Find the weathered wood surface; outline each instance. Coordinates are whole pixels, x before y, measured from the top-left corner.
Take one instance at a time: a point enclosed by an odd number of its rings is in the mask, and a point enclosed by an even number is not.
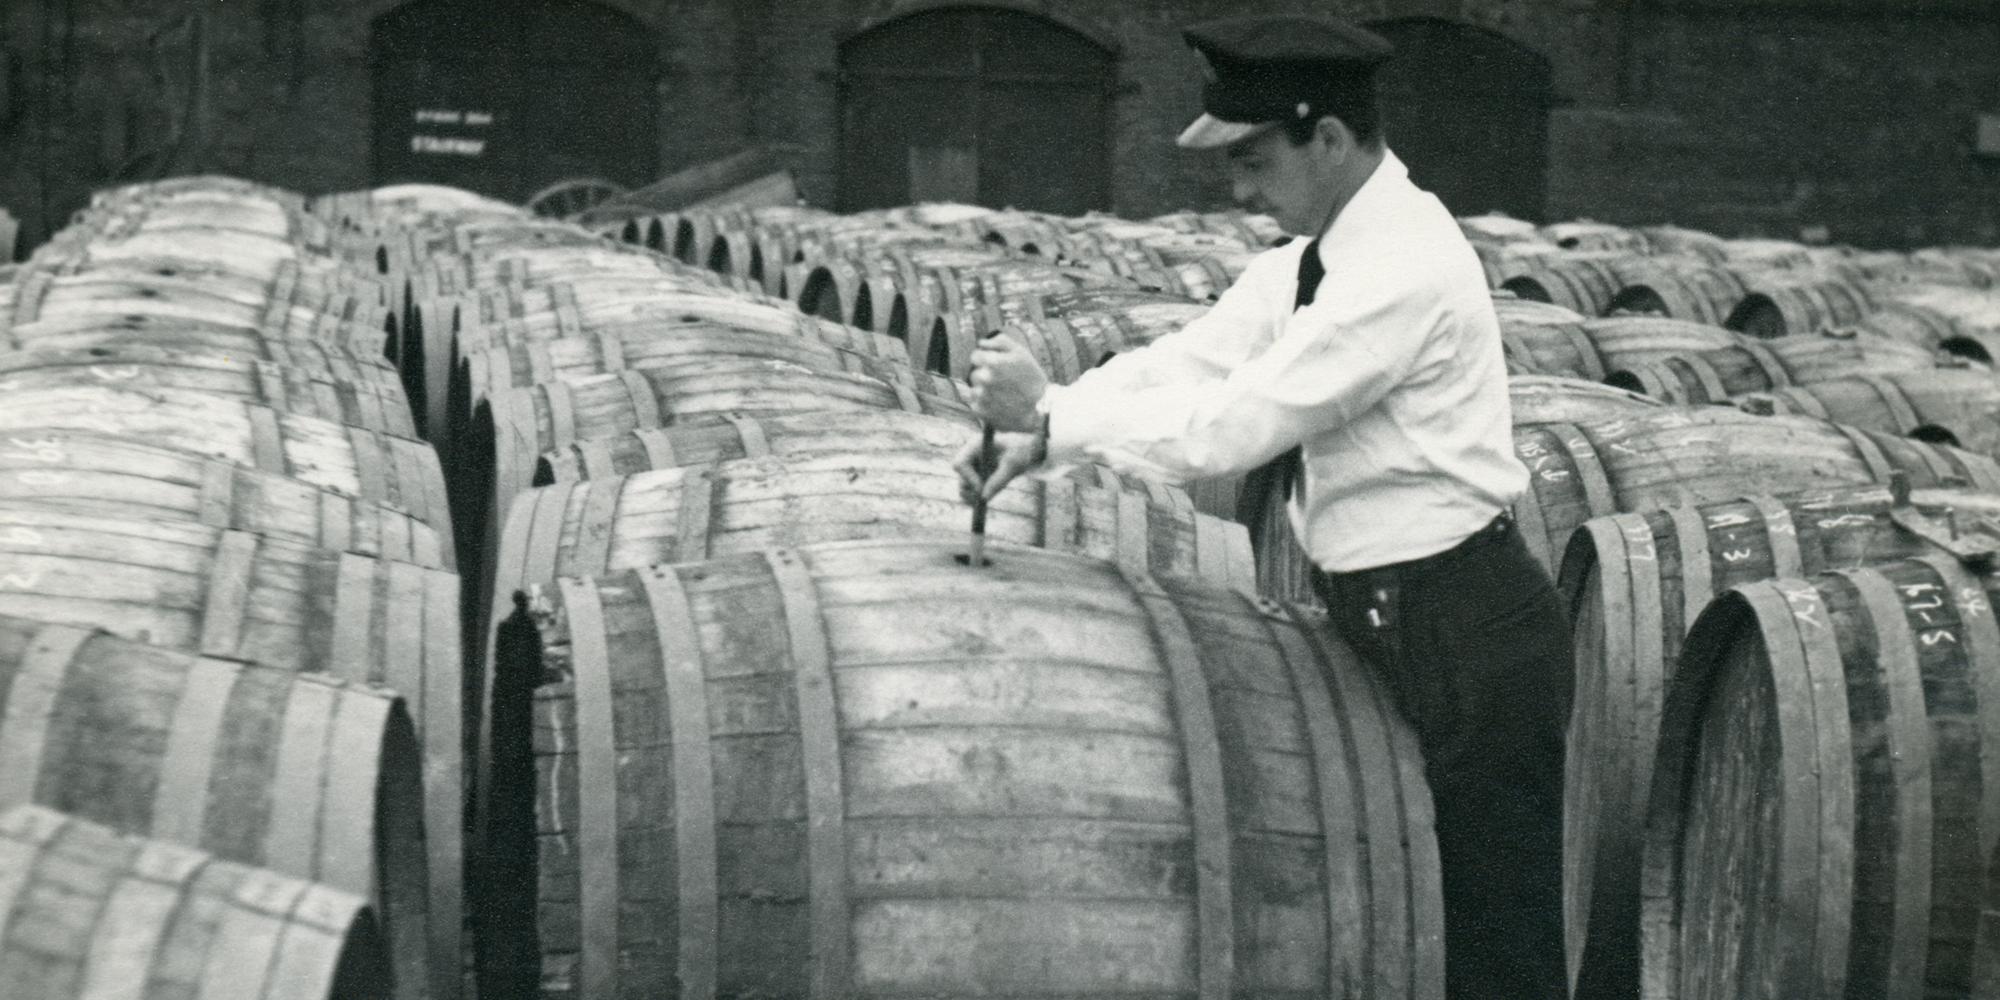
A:
[[[540,455],[576,442],[729,413],[754,416],[834,409],[887,409],[971,419],[963,384],[901,368],[893,381],[860,374],[824,372],[785,363],[751,359],[656,368],[554,382],[496,394],[476,408],[470,433],[461,441],[457,465],[464,482],[457,494],[487,505],[496,526],[504,517],[507,503],[530,482]],[[485,514],[467,508],[466,523],[479,523]]]
[[[1655,399],[1602,383],[1561,376],[1513,375],[1507,380],[1514,426],[1601,420],[1637,413],[1657,412],[1663,404]]]
[[[176,449],[288,477],[366,501],[393,505],[420,518],[450,544],[451,520],[437,453],[423,442],[279,411],[233,399],[83,385],[48,389],[27,389],[0,395],[0,439],[34,439],[49,434],[80,432],[120,438],[152,446]]]
[[[1724,326],[1764,339],[1795,335],[1808,335],[1848,328],[1876,309],[1874,301],[1863,287],[1829,274],[1775,272],[1747,279],[1747,293],[1724,321]]]
[[[413,438],[416,430],[402,384],[393,369],[328,355],[325,368],[287,366],[267,361],[122,344],[75,350],[35,350],[0,353],[0,395],[31,389],[58,389],[73,385],[108,385],[154,393],[193,393],[236,398],[275,410]]]
[[[1713,603],[1691,629],[1664,705],[1642,854],[1641,971],[1646,997],[1696,998],[1764,995],[1907,998],[1968,995],[1986,863],[2000,837],[2000,784],[1986,779],[2000,764],[2000,631],[1994,627],[1991,578],[1975,578],[1949,557],[1930,557],[1791,580],[1741,584]]]
[[[1722,403],[1742,394],[1883,372],[1924,371],[1937,367],[1939,358],[1934,352],[1914,344],[1877,335],[1833,337],[1807,335],[1763,340],[1744,338],[1736,345],[1623,363],[1606,376],[1607,382],[1669,402],[1687,405]]]
[[[344,355],[357,364],[376,359],[392,360],[390,338],[384,330],[350,324],[331,314],[294,310],[272,326],[245,326],[204,318],[191,318],[141,312],[103,313],[44,318],[11,326],[0,318],[0,349],[86,350],[95,347],[140,344],[233,357],[285,362],[305,356],[324,354]]]
[[[544,591],[527,637],[519,620],[503,675],[532,679],[496,717],[534,730],[534,753],[498,762],[495,842],[530,865],[489,886],[539,885],[540,902],[502,894],[483,906],[505,985],[543,983],[547,995],[604,998],[682,995],[835,996],[1442,996],[1442,913],[1429,804],[1412,735],[1324,620],[1200,583],[1122,574],[1107,563],[996,545],[991,568],[964,568],[949,545],[847,542],[562,582]]]
[[[404,697],[420,732],[425,766],[424,819],[432,873],[450,873],[431,882],[433,925],[440,952],[456,955],[465,786],[463,719],[466,683],[460,648],[459,579],[449,572],[310,547],[272,538],[190,524],[120,519],[23,505],[0,511],[0,613],[80,627],[97,627],[132,641],[388,687]]]
[[[115,829],[318,883],[373,901],[382,918],[402,997],[446,996],[457,975],[456,954],[432,954],[432,947],[457,946],[457,933],[431,941],[431,887],[438,883],[426,855],[421,758],[411,721],[400,699],[383,690],[125,641],[95,630],[0,615],[0,810],[32,803]],[[240,971],[254,984],[262,969]]]
[[[453,555],[447,540],[412,514],[388,504],[361,500],[291,478],[176,449],[141,444],[120,436],[78,431],[41,431],[0,437],[0,502],[43,504],[114,517],[180,521],[283,538],[303,544],[433,567],[451,568]]]
[[[372,910],[361,896],[159,841],[119,835],[107,828],[40,807],[21,807],[0,815],[0,974],[10,996],[26,1000],[89,1000],[106,997],[173,997],[188,1000],[390,1000],[392,971]]]
[[[778,333],[728,328],[689,315],[676,322],[641,322],[604,326],[580,336],[548,341],[518,342],[467,356],[464,363],[464,399],[452,409],[468,417],[473,407],[498,392],[561,380],[655,368],[744,359],[780,361],[822,371],[851,372],[880,378],[907,379],[908,363],[896,343],[896,354],[873,356],[836,347],[791,331]]]
[[[2000,455],[2000,379],[1984,367],[1975,369],[1946,369],[1857,373],[1849,377],[1775,389],[1744,398],[1746,408],[1768,408],[1775,412],[1801,414],[1891,435],[1905,435],[1951,444],[1985,455]]]
[[[1864,486],[1776,497],[1760,496],[1592,519],[1572,536],[1558,579],[1572,617],[1577,679],[1569,734],[1565,808],[1565,892],[1571,977],[1581,996],[1631,995],[1637,987],[1640,835],[1663,699],[1688,629],[1715,595],[1741,583],[1888,563],[1941,551],[1896,523],[1888,487]],[[1949,529],[1954,511],[1960,528],[1969,531],[1978,518],[2000,513],[2000,496],[1949,490],[1915,491],[1915,509]]]
[[[2000,490],[2000,465],[1983,455],[1795,416],[1761,417],[1721,407],[1685,410],[1677,408],[1607,421],[1516,428],[1515,451],[1530,468],[1530,487],[1513,508],[1531,551],[1553,574],[1572,530],[1592,517],[1702,503],[1754,493],[1782,493],[1848,484],[1885,483],[1900,470],[1917,486],[1968,485],[1979,490]]]

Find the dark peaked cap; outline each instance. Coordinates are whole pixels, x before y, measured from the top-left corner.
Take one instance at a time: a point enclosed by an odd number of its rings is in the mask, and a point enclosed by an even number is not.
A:
[[[1373,71],[1394,51],[1389,41],[1356,25],[1330,19],[1296,16],[1235,16],[1197,23],[1183,30],[1184,40],[1206,59],[1213,73],[1202,95],[1205,114],[1182,133],[1177,144],[1191,148],[1211,148],[1233,144],[1266,130],[1286,119],[1320,115],[1335,93],[1372,84]]]

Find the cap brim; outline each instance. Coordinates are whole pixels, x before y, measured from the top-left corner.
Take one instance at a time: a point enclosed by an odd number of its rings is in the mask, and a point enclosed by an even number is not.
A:
[[[1210,114],[1203,114],[1186,128],[1176,140],[1178,147],[1192,149],[1211,149],[1230,146],[1256,136],[1277,127],[1278,121],[1269,121],[1249,123],[1225,121]]]

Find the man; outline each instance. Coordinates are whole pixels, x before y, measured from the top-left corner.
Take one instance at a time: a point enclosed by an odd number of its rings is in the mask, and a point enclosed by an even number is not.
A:
[[[1288,511],[1337,630],[1384,679],[1424,746],[1444,878],[1448,996],[1470,1000],[1560,1000],[1566,994],[1561,919],[1562,764],[1571,670],[1568,624],[1545,572],[1530,558],[1507,513],[1528,477],[1512,450],[1511,415],[1498,326],[1480,264],[1441,202],[1415,187],[1379,134],[1372,75],[1391,47],[1355,25],[1298,17],[1237,17],[1196,24],[1184,36],[1212,65],[1202,116],[1179,137],[1181,147],[1225,150],[1236,202],[1274,216],[1288,232],[1316,235],[1260,254],[1210,311],[1182,331],[1115,358],[1070,386],[1051,386],[1027,350],[994,337],[972,355],[975,407],[999,433],[994,471],[981,475],[977,440],[957,458],[969,497],[994,495],[1015,476],[1044,462],[1090,461],[1173,482],[1248,472],[1300,448]]]

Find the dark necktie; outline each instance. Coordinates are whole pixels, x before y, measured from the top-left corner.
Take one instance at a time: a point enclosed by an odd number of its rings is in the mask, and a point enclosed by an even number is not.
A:
[[[1252,529],[1252,540],[1262,547],[1257,529],[1274,497],[1288,497],[1298,479],[1302,463],[1302,448],[1295,446],[1264,465],[1245,475],[1238,497],[1237,520]],[[1294,306],[1295,312],[1313,302],[1326,270],[1318,255],[1319,238],[1314,238],[1306,246],[1297,271]]]

